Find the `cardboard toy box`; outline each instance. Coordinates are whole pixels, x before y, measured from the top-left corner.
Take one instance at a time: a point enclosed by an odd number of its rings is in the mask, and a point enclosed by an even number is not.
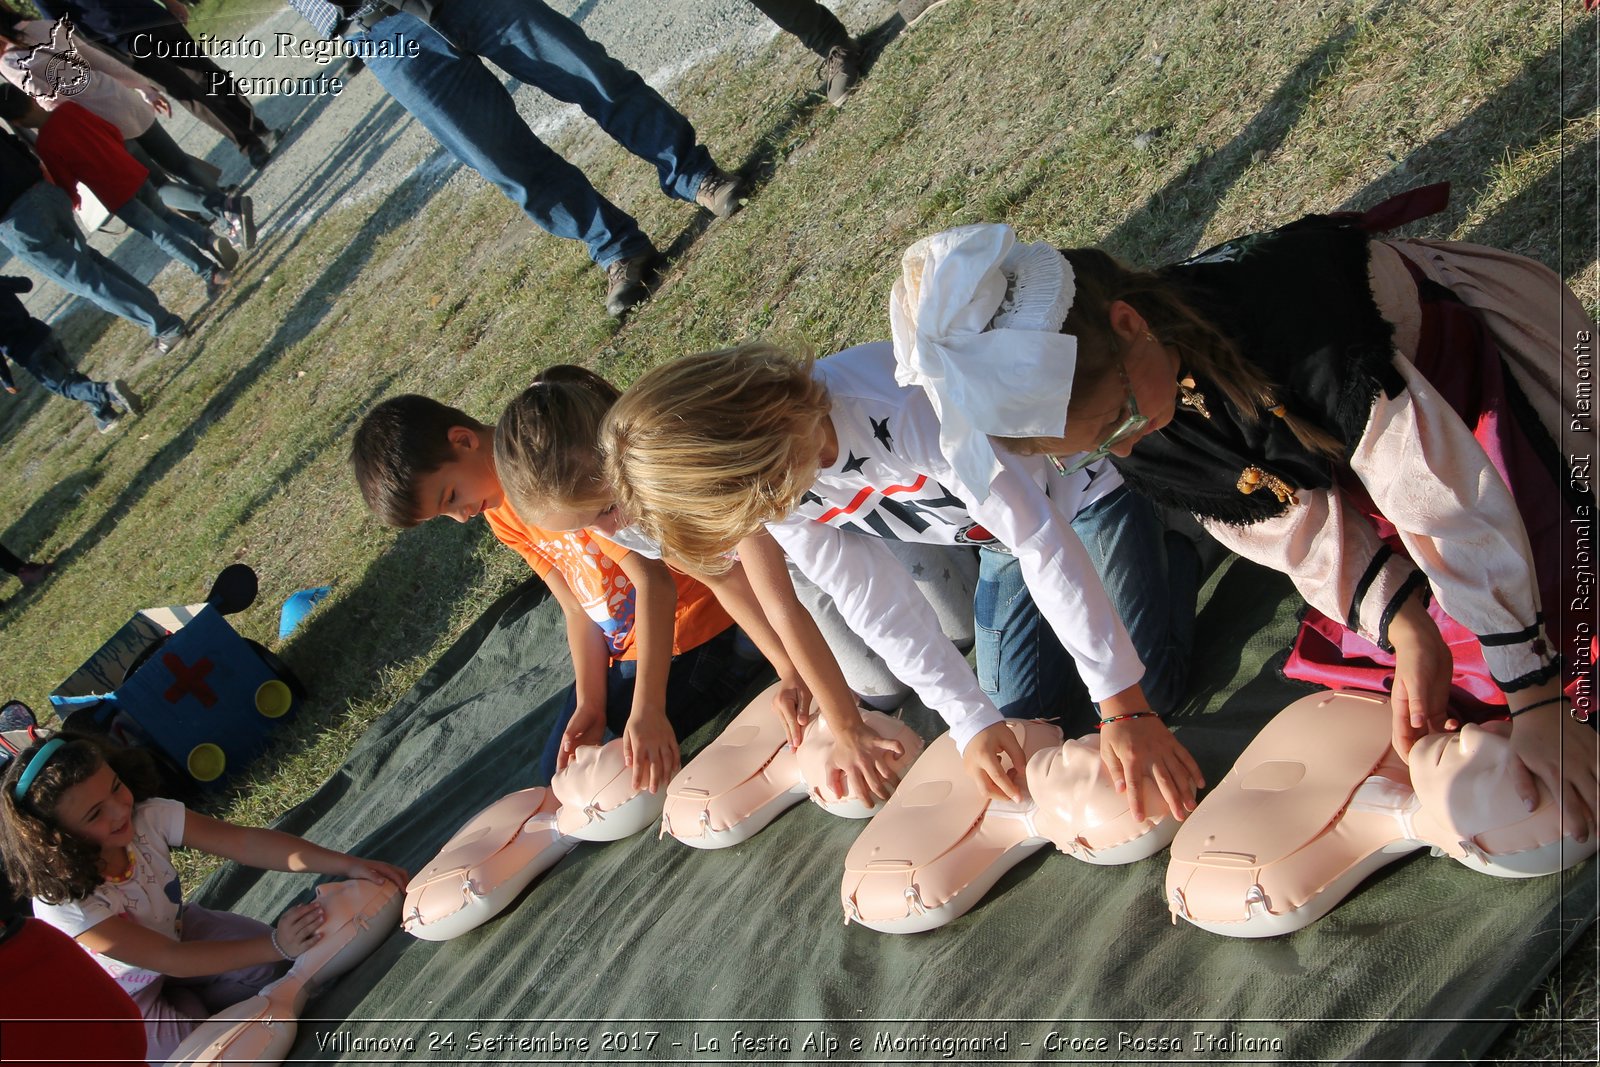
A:
[[[145,609],[139,612],[49,696],[60,717],[87,715],[95,728],[109,731],[120,740],[156,748],[201,786],[216,787],[241,770],[266,747],[275,728],[293,715],[295,701],[289,687],[247,641],[209,604]]]

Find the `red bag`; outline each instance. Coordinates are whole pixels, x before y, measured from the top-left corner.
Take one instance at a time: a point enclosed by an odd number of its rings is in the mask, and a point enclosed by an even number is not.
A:
[[[145,1025],[140,1009],[108,973],[70,937],[37,918],[17,917],[5,927],[0,942],[0,1043],[7,1063],[30,1067],[68,1063],[132,1065],[147,1067]]]

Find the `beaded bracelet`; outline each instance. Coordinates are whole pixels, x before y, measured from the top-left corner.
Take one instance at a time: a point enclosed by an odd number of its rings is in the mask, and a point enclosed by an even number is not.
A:
[[[1564,695],[1556,695],[1533,703],[1516,710],[1508,712],[1508,718],[1514,718],[1529,711],[1567,699]]]
[[[1147,710],[1132,713],[1120,714],[1100,719],[1097,723],[1095,729],[1103,729],[1106,725],[1120,721],[1137,719],[1144,717],[1160,717],[1156,712]]]
[[[284,960],[292,961],[295,957],[285,951],[279,942],[276,929],[270,931],[270,940],[272,945]]]

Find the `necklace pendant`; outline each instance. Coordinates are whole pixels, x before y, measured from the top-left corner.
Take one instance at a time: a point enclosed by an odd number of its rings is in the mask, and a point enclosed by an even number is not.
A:
[[[1203,417],[1209,420],[1211,416],[1204,395],[1195,389],[1195,379],[1191,377],[1186,377],[1179,380],[1180,400],[1182,404],[1195,410]]]

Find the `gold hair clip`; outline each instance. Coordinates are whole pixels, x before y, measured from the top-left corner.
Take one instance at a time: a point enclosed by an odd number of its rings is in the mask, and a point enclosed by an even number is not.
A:
[[[1243,494],[1248,495],[1263,487],[1271,491],[1281,503],[1295,505],[1299,503],[1295,488],[1280,478],[1255,466],[1247,466],[1241,473],[1235,487]]]

